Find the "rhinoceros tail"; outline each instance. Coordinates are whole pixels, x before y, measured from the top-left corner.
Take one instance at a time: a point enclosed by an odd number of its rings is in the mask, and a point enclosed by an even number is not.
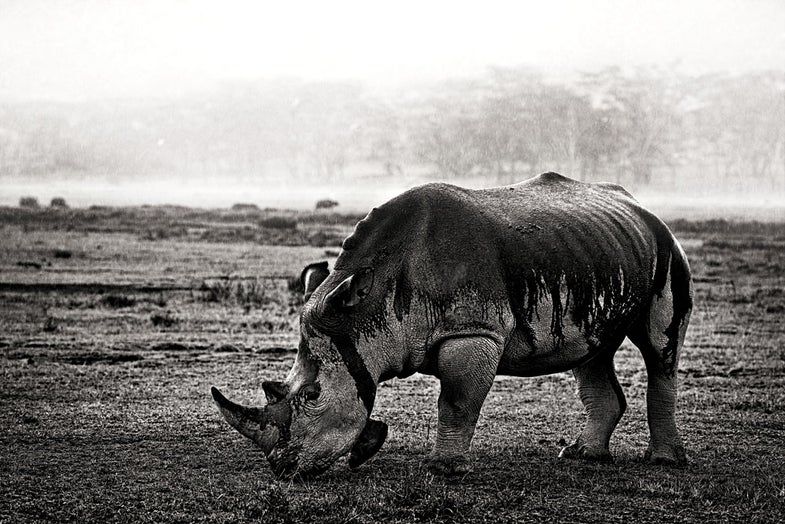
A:
[[[661,363],[662,371],[667,375],[675,374],[678,363],[679,354],[684,338],[693,305],[693,291],[691,273],[685,253],[668,228],[657,219],[649,218],[648,223],[657,237],[657,253],[656,266],[652,282],[652,295],[651,302],[640,321],[633,325],[629,337],[646,355],[648,351],[653,351]]]
[[[257,441],[260,434],[266,425],[263,409],[252,407],[248,407],[234,403],[226,398],[216,387],[212,386],[211,391],[212,396],[222,415],[230,425],[243,435],[252,440]]]

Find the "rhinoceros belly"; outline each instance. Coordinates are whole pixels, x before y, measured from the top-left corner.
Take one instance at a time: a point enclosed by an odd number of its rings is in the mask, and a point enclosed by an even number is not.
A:
[[[534,376],[560,372],[571,369],[590,359],[603,351],[616,349],[624,337],[624,322],[605,329],[587,330],[572,320],[573,316],[569,310],[565,315],[557,313],[561,323],[558,334],[554,334],[553,304],[547,299],[538,303],[537,312],[529,322],[516,321],[514,327],[509,333],[498,369],[499,374],[518,376]]]

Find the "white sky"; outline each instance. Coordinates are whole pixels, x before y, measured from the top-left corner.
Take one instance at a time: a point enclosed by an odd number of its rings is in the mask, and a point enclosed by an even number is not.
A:
[[[332,0],[317,2],[294,1],[58,0],[0,0],[0,98],[69,100],[122,96],[172,95],[209,86],[216,81],[291,76],[313,79],[359,79],[378,85],[475,73],[490,65],[510,66],[525,65],[556,73],[594,69],[607,65],[670,64],[679,60],[682,71],[699,72],[714,70],[785,69],[785,0],[661,0],[653,1],[611,0],[508,2],[417,1],[401,0],[383,2]]]

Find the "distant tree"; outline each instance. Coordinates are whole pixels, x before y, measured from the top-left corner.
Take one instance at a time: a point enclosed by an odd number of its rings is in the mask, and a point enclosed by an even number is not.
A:
[[[785,187],[785,74],[770,72],[738,76],[708,75],[696,80],[694,89],[697,101],[691,112],[692,134],[703,150],[714,159],[714,177],[727,188],[742,189],[746,187],[776,186],[779,178],[781,187]]]
[[[435,167],[440,175],[447,178],[461,178],[473,174],[483,162],[482,140],[479,123],[481,112],[472,90],[477,86],[459,81],[445,84],[439,88],[438,93],[424,99],[419,102],[410,122],[409,133],[411,137],[414,156],[418,161]]]
[[[384,175],[392,177],[402,174],[405,163],[410,160],[407,148],[406,130],[403,121],[406,115],[406,108],[388,101],[378,100],[369,109],[369,115],[365,125],[365,141],[364,145],[367,149],[363,156],[372,162],[380,164]]]
[[[55,197],[53,198],[52,198],[50,203],[50,207],[55,208],[66,209],[69,207],[64,198],[60,197]]]

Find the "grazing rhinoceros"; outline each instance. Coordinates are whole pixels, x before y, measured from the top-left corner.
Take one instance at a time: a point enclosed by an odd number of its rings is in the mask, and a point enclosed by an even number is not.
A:
[[[356,467],[380,449],[388,426],[370,418],[378,382],[419,372],[441,379],[436,443],[429,460],[432,469],[448,475],[468,470],[467,455],[482,405],[496,375],[533,376],[572,370],[589,419],[574,444],[563,448],[559,456],[609,461],[609,439],[627,404],[614,372],[613,357],[626,336],[642,351],[648,374],[647,404],[650,440],[645,456],[651,462],[682,463],[687,459],[674,419],[678,361],[692,306],[691,276],[685,255],[668,228],[617,185],[582,183],[551,172],[512,186],[473,191],[445,184],[428,184],[408,191],[369,213],[347,239],[331,273],[326,262],[309,266],[302,273],[306,300],[301,317],[301,339],[293,367],[284,382],[263,382],[268,404],[264,408],[237,406],[213,387],[212,394],[226,421],[262,448],[278,476],[317,474],[350,451],[349,466]]]

